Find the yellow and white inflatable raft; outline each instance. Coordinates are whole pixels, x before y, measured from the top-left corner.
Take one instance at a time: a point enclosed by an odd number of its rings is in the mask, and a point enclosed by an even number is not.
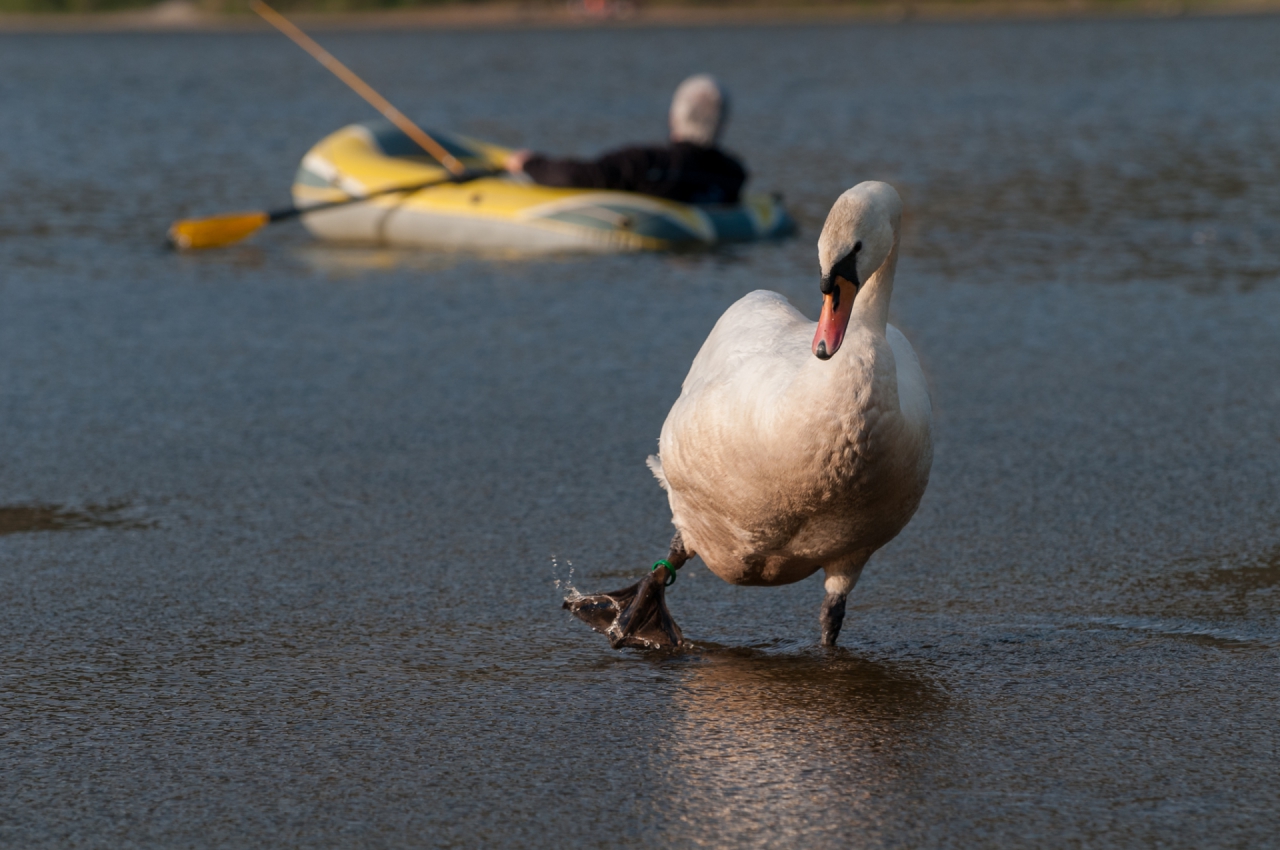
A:
[[[303,222],[314,235],[322,239],[394,245],[507,250],[521,252],[662,250],[778,237],[790,233],[795,226],[775,195],[751,195],[735,206],[690,205],[630,192],[543,187],[506,174],[456,183],[445,183],[413,192],[383,195],[364,202],[303,214]],[[398,129],[383,121],[347,126],[322,140],[304,156],[293,186],[294,204],[300,208],[449,177],[444,168]],[[499,169],[510,150],[479,141],[432,132],[432,136],[471,170]]]

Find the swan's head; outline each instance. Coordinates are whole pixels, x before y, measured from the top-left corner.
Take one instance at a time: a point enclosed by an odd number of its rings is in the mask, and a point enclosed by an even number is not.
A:
[[[820,286],[824,299],[821,315],[813,342],[813,353],[824,361],[833,356],[842,343],[858,292],[873,274],[886,262],[893,248],[901,216],[901,201],[896,191],[887,183],[868,181],[849,189],[837,199],[827,218],[818,242],[819,258],[822,277]]]

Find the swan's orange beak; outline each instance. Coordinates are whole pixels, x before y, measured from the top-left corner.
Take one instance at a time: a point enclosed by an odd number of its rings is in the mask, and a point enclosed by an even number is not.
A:
[[[826,360],[833,356],[842,344],[850,318],[857,288],[854,284],[838,275],[824,282],[824,301],[812,348],[813,352],[819,359]]]

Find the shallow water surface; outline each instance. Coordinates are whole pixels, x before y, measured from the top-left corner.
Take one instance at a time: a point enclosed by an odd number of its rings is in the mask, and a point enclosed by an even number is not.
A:
[[[317,137],[369,110],[275,34],[0,36],[0,585],[5,663],[0,669],[0,844],[16,847],[770,846],[1266,846],[1280,830],[1280,382],[1280,18],[768,28],[326,34],[322,41],[423,124],[572,154],[661,135],[667,94],[687,72],[714,70],[737,96],[727,143],[748,159],[757,188],[783,190],[801,225],[796,240],[697,254],[622,257],[488,258],[318,245],[292,224],[225,251],[179,257],[159,245],[172,217],[284,204],[295,163]],[[934,479],[913,524],[873,559],[852,597],[839,651],[817,649],[818,579],[776,590],[728,587],[694,561],[668,597],[692,647],[680,653],[617,652],[558,607],[563,593],[622,585],[663,554],[671,531],[664,498],[644,465],[690,361],[721,311],[750,289],[776,288],[812,315],[819,303],[814,242],[828,205],[843,188],[871,177],[895,183],[908,204],[893,318],[917,347],[932,384],[937,425]]]

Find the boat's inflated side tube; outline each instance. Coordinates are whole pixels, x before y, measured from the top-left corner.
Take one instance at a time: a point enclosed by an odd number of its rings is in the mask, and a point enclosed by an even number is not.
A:
[[[363,203],[303,215],[304,224],[319,238],[343,241],[466,249],[494,249],[525,252],[665,250],[773,238],[790,234],[795,226],[776,195],[748,195],[739,206],[709,206],[685,204],[631,192],[555,188],[536,185],[523,178],[504,174],[397,194],[386,194]],[[347,126],[322,140],[304,156],[292,189],[296,205],[305,206],[358,196],[398,186],[412,186],[448,176],[442,166],[391,124],[380,121]],[[510,150],[476,140],[430,131],[446,150],[474,172],[499,169]]]

